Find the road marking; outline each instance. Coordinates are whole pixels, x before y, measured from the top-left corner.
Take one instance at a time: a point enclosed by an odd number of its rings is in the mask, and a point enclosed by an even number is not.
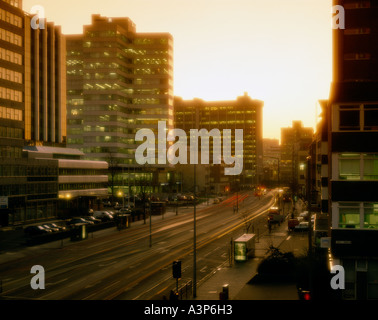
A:
[[[209,266],[206,266],[204,267],[199,271],[203,273],[206,272],[206,271],[208,267]]]
[[[289,241],[291,238],[291,236],[288,236],[286,240],[287,241]]]

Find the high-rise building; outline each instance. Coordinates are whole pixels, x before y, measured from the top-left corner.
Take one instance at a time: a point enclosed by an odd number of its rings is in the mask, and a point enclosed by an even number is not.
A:
[[[308,155],[308,151],[312,141],[314,129],[310,127],[304,127],[302,121],[293,121],[292,127],[281,128],[281,155],[280,178],[282,182],[287,184],[292,188],[293,192],[303,195],[305,194],[306,164],[306,159]]]
[[[25,140],[28,145],[33,145],[56,146],[64,147],[66,143],[66,48],[66,40],[64,36],[61,32],[61,26],[55,26],[53,22],[46,22],[43,28],[39,28],[35,29],[31,28],[31,15],[25,15],[25,85]]]
[[[175,127],[183,130],[189,134],[191,129],[205,129],[209,132],[213,129],[219,129],[221,133],[226,129],[231,129],[231,154],[235,156],[235,129],[243,129],[243,170],[241,174],[236,176],[224,176],[224,164],[220,165],[216,165],[212,164],[212,146],[210,143],[210,163],[206,172],[199,176],[205,179],[201,185],[205,186],[209,191],[218,193],[227,190],[237,190],[243,188],[250,188],[257,185],[261,181],[263,146],[262,140],[263,132],[263,101],[253,99],[247,93],[232,101],[205,101],[200,99],[186,100],[176,96],[174,105],[175,109]],[[189,179],[183,178],[184,182]]]
[[[84,26],[83,35],[67,35],[67,73],[68,85],[67,89],[68,103],[68,145],[83,151],[88,159],[109,161],[112,196],[121,189],[125,193],[139,193],[147,187],[152,192],[157,192],[164,181],[164,171],[167,167],[163,165],[152,165],[142,167],[136,163],[135,152],[140,142],[135,141],[136,132],[140,129],[148,128],[154,130],[157,138],[158,121],[165,121],[168,129],[173,128],[173,37],[167,33],[137,33],[135,24],[129,18],[108,18],[93,14],[91,25]]]
[[[335,0],[333,4],[343,6],[345,13],[345,29],[333,29],[333,50],[334,64],[333,80],[327,108],[328,130],[328,175],[329,209],[332,262],[345,268],[345,290],[341,290],[344,299],[378,299],[378,275],[378,253],[375,246],[378,241],[378,164],[378,21],[378,2],[371,0]]]
[[[75,204],[86,207],[107,194],[107,177],[106,173],[107,163],[81,161],[82,153],[66,148],[66,58],[65,39],[59,27],[47,21],[42,28],[33,28],[31,23],[34,16],[22,11],[22,2],[15,0],[0,1],[0,177],[0,225],[20,224],[59,216],[62,200],[65,208],[73,208],[70,204]],[[73,171],[66,167],[71,166]]]
[[[25,111],[24,102],[25,69],[24,60],[25,55],[24,44],[24,14],[22,10],[22,1],[0,1],[0,157],[5,158],[21,158],[24,144]]]
[[[267,186],[280,186],[280,165],[281,151],[280,144],[278,139],[269,139],[267,138],[263,140],[263,184]]]

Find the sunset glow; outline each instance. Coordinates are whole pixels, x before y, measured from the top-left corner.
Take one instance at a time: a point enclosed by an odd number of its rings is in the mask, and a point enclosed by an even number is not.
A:
[[[90,23],[91,15],[96,13],[111,17],[129,17],[137,26],[137,32],[170,32],[174,39],[174,73],[175,77],[174,94],[188,100],[197,97],[206,100],[233,100],[247,92],[252,98],[264,101],[264,138],[280,138],[280,128],[291,126],[292,120],[302,120],[305,126],[314,126],[318,99],[327,99],[331,80],[331,0],[325,0],[202,0],[114,0],[106,2],[95,0],[68,1],[63,2],[55,0],[24,0],[24,10],[29,11],[34,4],[44,6],[47,20],[61,26],[64,34],[82,33],[83,25]]]

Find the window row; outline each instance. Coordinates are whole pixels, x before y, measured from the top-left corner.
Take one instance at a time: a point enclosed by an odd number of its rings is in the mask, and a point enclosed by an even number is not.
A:
[[[378,180],[378,154],[340,154],[338,157],[338,179],[343,180]]]
[[[10,185],[0,185],[0,195],[5,196],[29,195],[46,194],[57,193],[57,183],[29,183],[25,184],[21,184],[23,185],[18,184]]]
[[[0,157],[5,158],[21,158],[22,156],[22,148],[9,146],[0,146]],[[0,177],[1,175],[1,171],[0,172]],[[1,166],[0,168],[1,169]]]
[[[22,84],[22,82],[23,78],[22,73],[5,68],[1,67],[0,68],[0,79],[1,79],[13,82],[20,84]]]
[[[18,53],[2,48],[0,48],[0,59],[10,62],[15,64],[22,65],[22,55]]]
[[[17,27],[22,28],[23,20],[22,18],[9,12],[5,10],[0,8],[0,20],[4,21]]]
[[[79,190],[97,189],[101,189],[106,188],[107,184],[105,183],[72,183],[70,184],[59,184],[59,191]]]
[[[23,114],[22,110],[20,110],[8,107],[1,107],[0,105],[0,119],[6,119],[18,121],[22,121],[23,119]],[[2,89],[5,89],[0,87],[0,98],[6,99],[6,98],[2,96]]]
[[[378,229],[378,203],[356,202],[340,202],[334,204],[335,208],[334,212],[338,213],[337,214],[338,219],[338,228],[353,228],[362,229],[366,228],[371,229]]]
[[[21,36],[9,31],[2,28],[0,28],[0,40],[6,41],[10,43],[21,47],[22,45],[22,38]]]
[[[339,112],[339,117],[335,114],[333,126],[333,131],[367,131],[378,130],[378,104],[362,104],[360,105],[341,105],[334,109]]]
[[[39,177],[52,177],[57,176],[58,172],[57,167],[37,166],[14,165],[4,165],[0,167],[0,177],[27,177],[25,176],[32,177],[32,176]]]
[[[7,138],[22,139],[23,137],[23,130],[18,128],[6,127],[0,126],[0,137]]]
[[[21,8],[22,4],[22,0],[2,0],[5,2],[15,7],[20,8]]]

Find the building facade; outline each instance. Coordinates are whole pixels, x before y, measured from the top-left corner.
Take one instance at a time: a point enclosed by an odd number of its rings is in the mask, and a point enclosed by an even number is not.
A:
[[[87,159],[107,161],[109,165],[110,194],[114,197],[120,190],[125,194],[138,193],[147,186],[152,193],[160,190],[161,184],[166,182],[166,171],[168,167],[161,165],[139,166],[135,159],[135,151],[140,143],[135,140],[136,131],[146,128],[151,129],[157,134],[158,121],[165,121],[168,129],[173,128],[173,37],[167,33],[137,33],[135,24],[129,18],[108,18],[93,14],[91,25],[84,26],[83,35],[67,35],[67,73],[68,85],[67,89],[68,103],[68,146],[84,151]]]
[[[22,11],[22,1],[14,0],[0,1],[0,161],[0,226],[22,224],[59,216],[61,180],[59,171],[62,165],[57,158],[60,156],[67,160],[66,139],[66,54],[65,39],[59,27],[48,21],[40,28],[33,28],[31,22],[34,16]],[[104,196],[104,182],[102,176],[101,188],[92,188],[91,196]],[[47,147],[63,150],[48,157],[40,148]],[[96,181],[98,173],[94,172],[91,178]],[[36,148],[32,157],[29,148]],[[70,177],[70,180],[77,181],[78,177]],[[71,201],[76,198],[73,191]]]
[[[378,252],[376,245],[378,238],[378,161],[378,93],[378,47],[374,44],[378,43],[378,3],[374,1],[341,1],[334,1],[334,5],[342,5],[345,10],[345,29],[333,29],[333,44],[334,70],[330,96],[327,107],[328,117],[328,156],[329,166],[328,179],[331,249],[334,264],[342,265],[345,270],[345,288],[342,292],[343,299],[378,299]]]
[[[296,194],[305,195],[307,159],[312,141],[314,129],[310,127],[304,127],[302,121],[293,121],[292,127],[285,128],[281,128],[281,155],[280,178],[281,182],[285,185],[292,188],[292,191]]]
[[[21,1],[0,1],[0,99],[0,158],[21,158],[24,141],[24,132],[25,122],[24,118],[25,108],[24,101],[25,69],[24,60],[25,56],[24,43],[25,39],[24,28],[24,15]]]
[[[281,153],[281,149],[280,144],[278,139],[263,139],[263,179],[262,181],[265,186],[270,187],[276,187],[280,186],[280,171]]]
[[[175,127],[184,130],[188,135],[191,129],[205,129],[210,132],[213,129],[219,129],[221,133],[225,129],[231,129],[231,154],[235,156],[235,129],[243,129],[244,150],[243,155],[243,169],[241,174],[236,176],[224,176],[224,164],[217,165],[212,164],[213,154],[212,144],[210,144],[210,165],[201,165],[202,169],[206,171],[201,176],[204,180],[202,185],[211,192],[219,193],[228,190],[232,190],[237,191],[238,189],[251,188],[259,184],[262,177],[262,165],[263,145],[262,141],[263,129],[263,101],[253,99],[247,93],[232,101],[205,101],[200,99],[184,100],[176,96],[174,105],[175,109]],[[184,176],[184,185],[186,180]]]

